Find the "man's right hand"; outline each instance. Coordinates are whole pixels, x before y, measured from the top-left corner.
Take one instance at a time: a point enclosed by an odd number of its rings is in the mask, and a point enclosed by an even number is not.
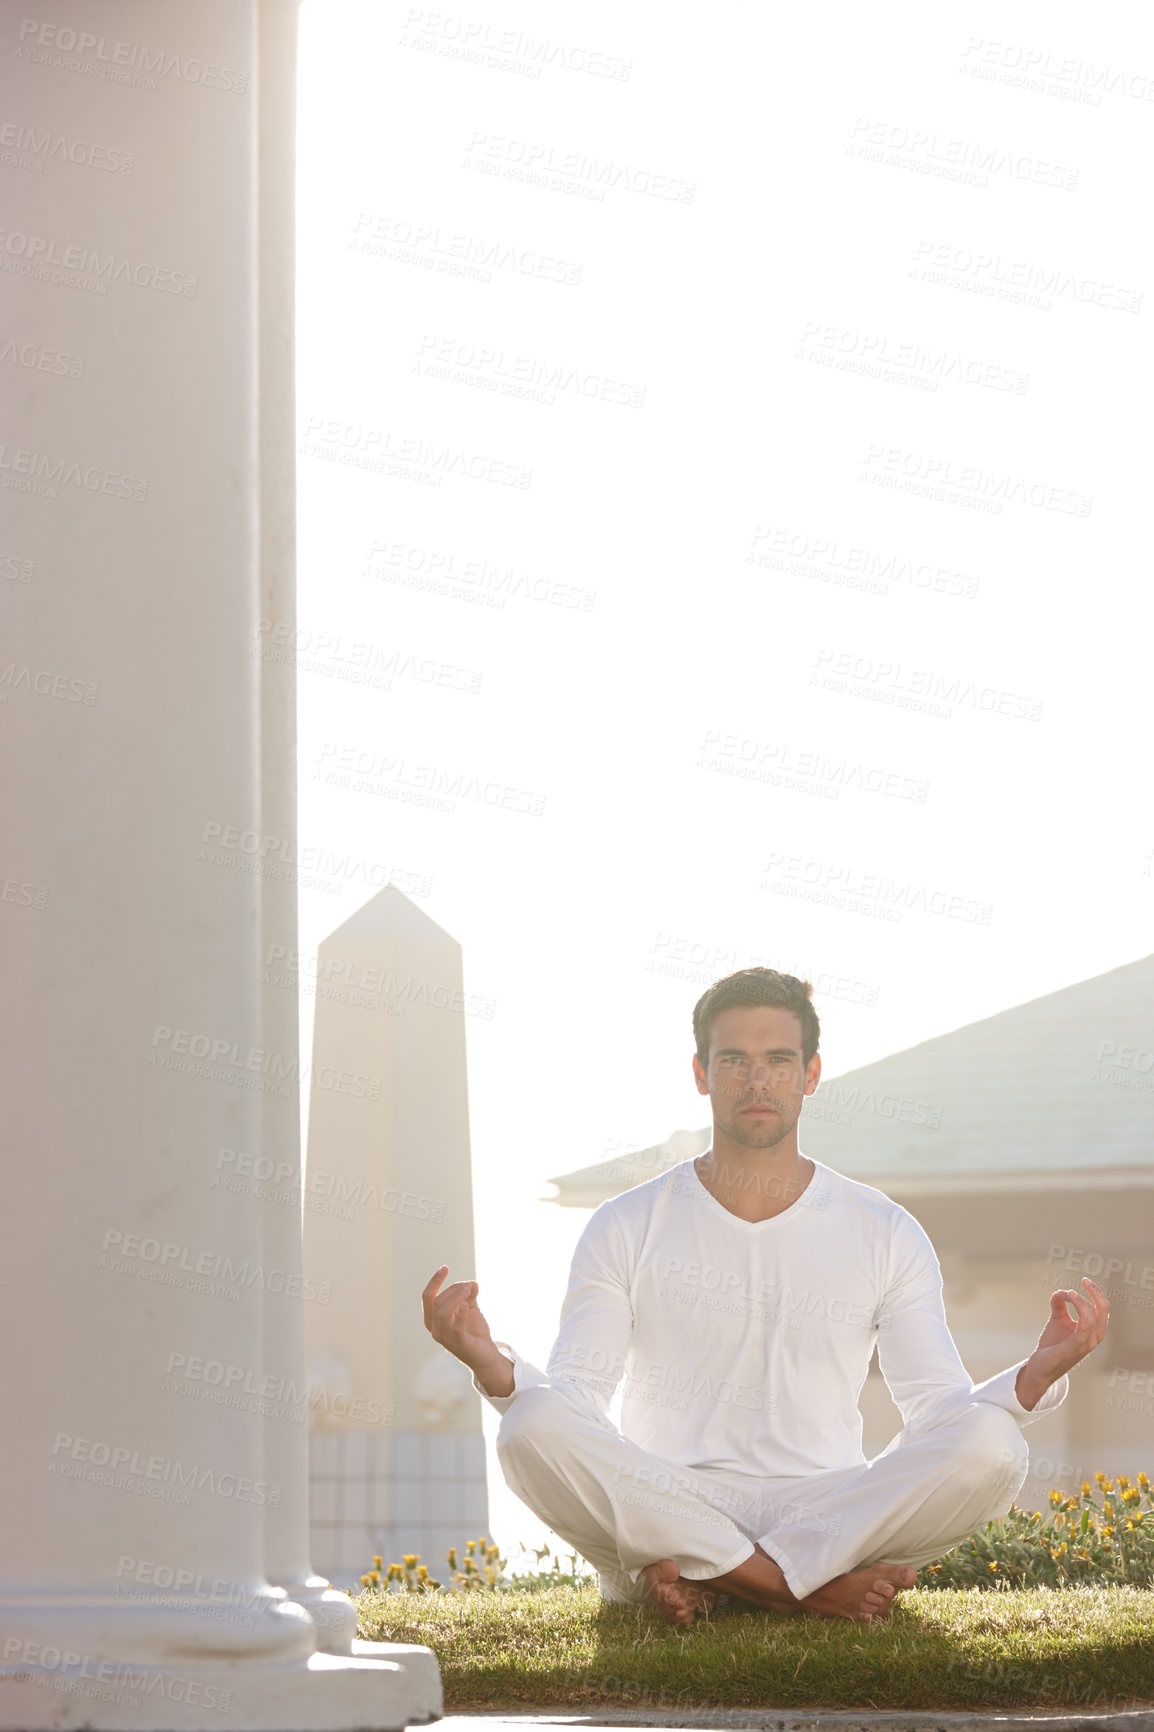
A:
[[[489,1326],[476,1302],[478,1284],[474,1281],[452,1283],[440,1291],[449,1266],[442,1265],[434,1273],[422,1294],[424,1324],[435,1340],[472,1370],[488,1393],[499,1398],[514,1393],[513,1364],[496,1346],[492,1339]]]

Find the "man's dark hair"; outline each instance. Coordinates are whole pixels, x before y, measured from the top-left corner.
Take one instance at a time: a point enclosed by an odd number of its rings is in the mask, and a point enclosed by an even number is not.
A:
[[[698,1000],[693,1013],[693,1026],[697,1056],[703,1067],[707,1066],[710,1035],[713,1020],[720,1012],[736,1007],[765,1006],[793,1011],[801,1023],[803,1062],[806,1067],[819,1048],[820,1022],[812,1002],[813,987],[808,981],[761,966],[744,969],[715,981]]]

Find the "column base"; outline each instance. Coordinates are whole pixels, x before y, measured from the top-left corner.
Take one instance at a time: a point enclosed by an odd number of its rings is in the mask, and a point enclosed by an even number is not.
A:
[[[240,1661],[155,1668],[82,1659],[65,1651],[52,1666],[50,1649],[43,1654],[44,1665],[19,1669],[0,1666],[0,1728],[5,1732],[143,1732],[400,1732],[405,1726],[441,1718],[443,1708],[441,1679],[433,1651],[420,1645],[357,1642],[350,1657],[317,1652],[305,1662],[280,1666]]]
[[[306,1577],[279,1579],[275,1585],[283,1589],[294,1603],[305,1608],[316,1627],[316,1647],[318,1651],[347,1656],[352,1654],[357,1625],[357,1610],[347,1593],[336,1590],[324,1576],[311,1574]]]

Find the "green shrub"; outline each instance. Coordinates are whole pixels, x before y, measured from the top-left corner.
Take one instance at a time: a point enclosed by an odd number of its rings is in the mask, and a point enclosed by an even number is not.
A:
[[[517,1570],[506,1575],[508,1560],[500,1555],[498,1546],[483,1537],[466,1542],[463,1559],[458,1560],[458,1548],[451,1547],[445,1557],[450,1570],[448,1584],[432,1577],[417,1554],[404,1554],[402,1563],[392,1563],[385,1570],[380,1555],[373,1558],[373,1569],[360,1577],[363,1590],[377,1594],[452,1591],[461,1592],[536,1591],[563,1586],[573,1587],[596,1580],[575,1552],[568,1553],[568,1567],[563,1567],[563,1553],[552,1553],[548,1546],[531,1551],[521,1544],[522,1558],[534,1557],[536,1568]],[[542,1561],[552,1556],[552,1566],[542,1570]]]
[[[1139,1472],[1135,1486],[1126,1475],[1116,1475],[1116,1481],[1099,1472],[1094,1475],[1102,1501],[1096,1500],[1089,1481],[1083,1481],[1078,1495],[1050,1489],[1048,1513],[1025,1511],[1012,1504],[1005,1517],[988,1522],[985,1531],[971,1536],[937,1561],[919,1569],[916,1586],[934,1588],[979,1587],[1062,1587],[1080,1584],[1154,1587],[1154,1495],[1148,1475]]]

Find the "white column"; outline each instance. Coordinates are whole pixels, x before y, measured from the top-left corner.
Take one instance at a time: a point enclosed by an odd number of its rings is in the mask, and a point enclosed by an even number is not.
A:
[[[297,1067],[295,1027],[268,1021],[260,958],[271,907],[251,851],[291,787],[291,699],[266,691],[253,648],[271,574],[291,585],[291,488],[283,469],[292,395],[283,377],[291,334],[291,231],[283,176],[262,213],[262,163],[292,140],[295,0],[72,0],[46,24],[13,6],[0,20],[12,120],[26,132],[3,176],[0,294],[16,348],[0,425],[0,478],[5,494],[0,714],[4,840],[0,869],[0,941],[5,959],[0,1081],[8,1132],[0,1423],[0,1727],[395,1727],[439,1711],[439,1680],[427,1649],[391,1649],[378,1661],[318,1654],[315,1622],[268,1574],[303,1588],[303,1429],[293,1443],[263,1415],[262,1380],[301,1363],[298,1241],[260,1197],[223,1189],[227,1154],[293,1143]]]
[[[297,889],[292,862],[296,860],[296,679],[293,659],[261,655],[272,635],[268,625],[295,625],[295,362],[293,300],[294,276],[296,32],[274,29],[262,31],[260,135],[259,139],[260,455],[261,564],[257,639],[249,648],[261,682],[261,852],[271,869],[262,879],[262,1044],[266,1050],[298,1054],[299,997],[271,981],[264,963],[273,945],[296,951]],[[264,1307],[265,1477],[285,1490],[279,1504],[266,1510],[266,1567],[269,1579],[312,1614],[320,1649],[348,1654],[355,1636],[356,1615],[350,1599],[311,1569],[308,1554],[308,1439],[301,1203],[303,1168],[298,1090],[262,1097],[265,1119],[262,1152],[272,1177],[258,1181],[265,1266],[286,1271],[285,1291]]]

